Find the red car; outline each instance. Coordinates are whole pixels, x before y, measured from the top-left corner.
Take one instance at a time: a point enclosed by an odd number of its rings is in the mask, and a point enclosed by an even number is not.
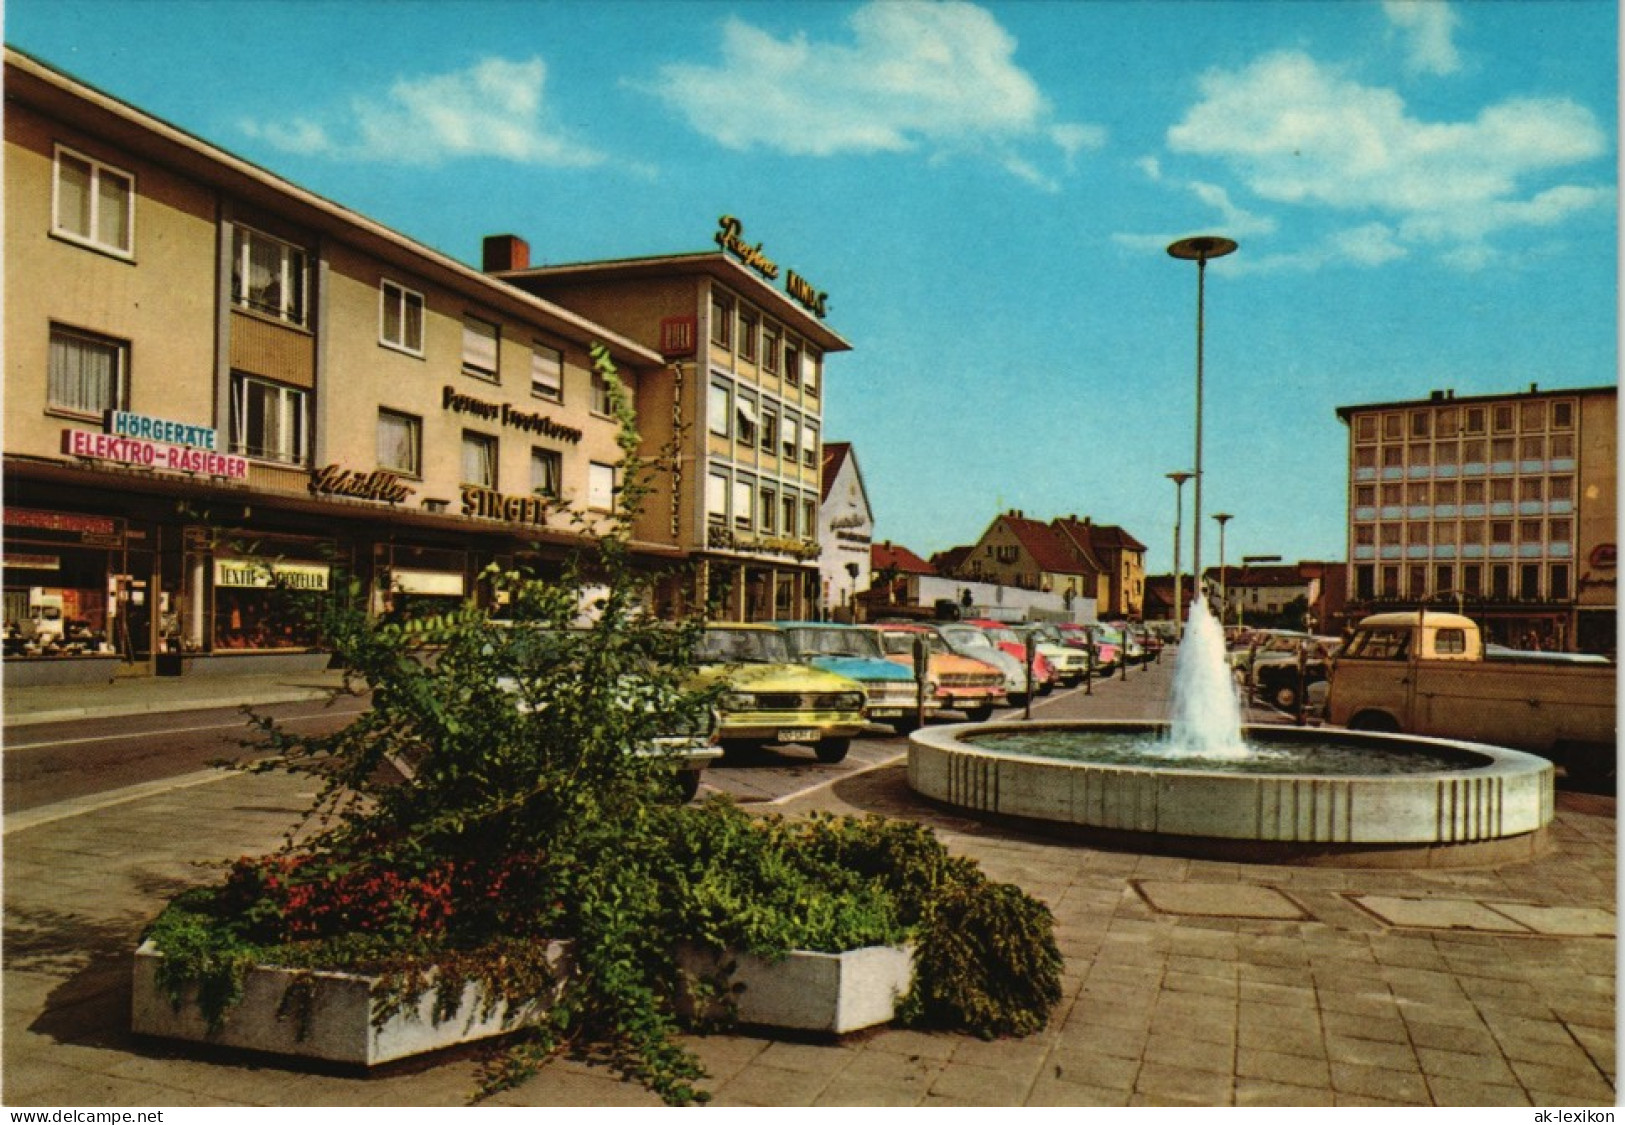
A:
[[[1027,651],[1025,641],[1004,623],[989,619],[970,619],[962,623],[979,627],[1002,650],[1020,661],[1025,660]],[[1049,660],[1035,650],[1032,661],[1032,681],[1039,695],[1047,695],[1053,691],[1058,673]]]

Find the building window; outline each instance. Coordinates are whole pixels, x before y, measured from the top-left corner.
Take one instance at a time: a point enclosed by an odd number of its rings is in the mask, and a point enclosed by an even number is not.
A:
[[[786,341],[783,348],[784,365],[783,376],[786,383],[793,386],[798,384],[801,372],[801,350],[799,344],[791,341]]]
[[[1575,455],[1574,437],[1572,433],[1552,435],[1550,442],[1550,455],[1553,460],[1572,460]]]
[[[1541,567],[1537,564],[1524,564],[1519,566],[1519,588],[1518,595],[1521,599],[1532,600],[1539,598],[1540,594],[1540,575]]]
[[[772,534],[775,530],[778,518],[778,495],[775,489],[763,485],[759,494],[758,526],[761,531]]]
[[[780,436],[781,454],[787,460],[793,462],[797,459],[799,427],[796,420],[787,415],[781,418]]]
[[[1548,500],[1555,502],[1573,500],[1573,477],[1554,477],[1548,479]]]
[[[495,489],[498,481],[498,441],[496,436],[465,430],[462,435],[461,458],[461,480],[463,484]]]
[[[762,409],[759,447],[761,451],[770,455],[774,454],[778,437],[780,424],[778,410],[774,407],[764,403]]]
[[[1454,566],[1447,564],[1435,566],[1435,586],[1432,594],[1438,596],[1446,596],[1455,594]]]
[[[1521,405],[1520,429],[1526,433],[1546,430],[1546,402],[1539,400],[1525,402]]]
[[[1427,439],[1430,435],[1430,414],[1424,410],[1411,411],[1409,417],[1411,438]]]
[[[532,447],[531,455],[531,489],[534,494],[555,498],[560,495],[562,484],[562,457],[559,451]]]
[[[1373,485],[1358,485],[1355,490],[1355,506],[1360,507],[1370,507],[1375,505],[1376,499],[1376,491]]]
[[[1365,600],[1371,600],[1375,595],[1375,568],[1370,564],[1355,566],[1355,583],[1356,597]]]
[[[1462,592],[1467,596],[1478,597],[1482,592],[1482,569],[1480,564],[1467,564],[1462,567]]]
[[[1376,532],[1375,525],[1369,524],[1357,524],[1354,529],[1354,544],[1369,546],[1375,544],[1375,536]]]
[[[1399,596],[1399,586],[1400,576],[1398,566],[1383,566],[1381,570],[1382,588],[1382,596],[1391,598]]]
[[[1572,525],[1570,520],[1565,519],[1553,519],[1548,523],[1547,540],[1548,544],[1557,545],[1568,544],[1572,538]]]
[[[710,433],[723,437],[729,437],[731,433],[731,390],[725,383],[714,382],[710,385],[708,404],[709,427]]]
[[[1457,527],[1455,523],[1447,521],[1433,524],[1434,531],[1435,545],[1441,547],[1454,547],[1457,537]]]
[[[750,529],[754,498],[754,482],[742,479],[735,479],[733,486],[733,522],[736,529],[746,531]]]
[[[1456,504],[1458,495],[1458,484],[1454,481],[1441,481],[1434,484],[1434,503],[1439,506],[1452,506]]]
[[[307,447],[307,394],[304,390],[235,372],[232,378],[231,444],[233,452],[252,458],[295,464],[305,463]]]
[[[1551,430],[1568,430],[1573,428],[1573,413],[1574,403],[1566,401],[1552,402],[1551,409]]]
[[[1491,521],[1490,528],[1490,540],[1491,544],[1507,545],[1513,542],[1513,523],[1509,520],[1503,521]]]
[[[1362,443],[1375,442],[1377,438],[1377,415],[1365,414],[1357,417],[1355,423],[1355,431],[1356,441]]]
[[[734,312],[734,304],[731,299],[714,291],[711,295],[711,342],[719,348],[726,351],[732,351]]]
[[[1485,412],[1483,407],[1471,407],[1466,409],[1464,416],[1463,432],[1467,434],[1481,434],[1485,432]]]
[[[1522,437],[1519,441],[1519,459],[1528,462],[1538,462],[1543,460],[1545,456],[1545,438],[1539,435]]]
[[[1511,566],[1507,564],[1493,564],[1491,568],[1491,597],[1497,600],[1508,600],[1511,595]]]
[[[1384,440],[1399,441],[1403,435],[1403,417],[1397,413],[1383,414],[1382,423],[1382,435]]]
[[[804,498],[802,502],[802,518],[801,538],[810,539],[815,538],[817,529],[817,501],[810,498]]]
[[[739,357],[745,361],[754,363],[757,359],[757,348],[759,329],[759,319],[755,312],[741,309],[739,317]]]
[[[1509,404],[1503,404],[1492,407],[1491,418],[1492,431],[1497,434],[1514,432],[1515,424],[1515,414],[1513,406]]]
[[[604,511],[613,510],[618,483],[618,471],[616,466],[592,461],[589,466],[588,489],[587,503],[590,509]]]
[[[787,494],[782,497],[782,512],[781,533],[787,537],[797,537],[797,511],[798,505],[797,498],[793,495]]]
[[[293,324],[304,325],[306,318],[306,255],[302,249],[247,227],[237,226],[234,231],[232,294],[234,303],[252,310]]]
[[[742,395],[737,398],[735,407],[738,418],[738,422],[736,434],[737,440],[749,446],[754,445],[757,440],[758,421],[753,404]]]
[[[423,331],[424,299],[421,294],[386,280],[380,283],[380,342],[386,346],[421,356],[423,352]]]
[[[614,411],[609,380],[603,372],[593,369],[590,379],[590,410],[595,414],[607,417],[613,416]]]
[[[133,255],[134,181],[130,174],[66,149],[58,148],[56,152],[52,230],[57,235],[126,257]]]
[[[462,369],[464,373],[491,382],[499,382],[499,330],[497,325],[476,317],[466,315],[463,319],[463,336]]]
[[[1555,600],[1564,600],[1570,598],[1569,577],[1570,572],[1568,564],[1552,564],[1548,570],[1548,596]]]
[[[818,395],[821,377],[821,354],[810,347],[803,352],[802,373],[802,380],[804,388],[809,395]]]
[[[801,428],[802,456],[803,464],[809,467],[817,466],[818,430],[815,424],[804,422]]]
[[[1361,447],[1356,450],[1355,464],[1358,469],[1375,470],[1377,462],[1377,449],[1373,446]]]
[[[1452,438],[1458,436],[1460,429],[1459,411],[1453,406],[1439,411],[1436,417],[1435,428],[1436,436],[1442,438]]]
[[[778,373],[780,369],[782,349],[782,336],[780,328],[776,325],[768,323],[763,328],[762,366],[767,372]]]
[[[378,415],[377,438],[377,464],[381,468],[413,477],[421,477],[421,421],[418,417],[380,407]]]
[[[729,483],[725,474],[709,473],[707,480],[707,502],[706,507],[708,522],[714,525],[724,525],[727,520],[727,505],[729,490]]]
[[[533,396],[559,402],[563,401],[563,366],[562,353],[557,349],[536,342],[532,348],[531,373],[531,391]]]
[[[107,411],[123,409],[127,402],[127,378],[128,344],[52,325],[50,331],[48,369],[48,405],[51,410],[98,417]]]
[[[1469,546],[1478,546],[1484,544],[1484,524],[1480,521],[1465,522],[1461,525],[1462,543]]]
[[[1436,461],[1441,466],[1454,466],[1458,464],[1459,452],[1459,445],[1453,441],[1447,441],[1436,446]]]

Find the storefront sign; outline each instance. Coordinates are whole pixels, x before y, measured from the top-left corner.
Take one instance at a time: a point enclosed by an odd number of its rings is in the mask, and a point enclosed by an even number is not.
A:
[[[461,573],[420,570],[396,567],[389,571],[389,589],[399,592],[418,595],[463,597],[465,590],[464,577]]]
[[[719,220],[719,228],[715,236],[716,243],[725,250],[737,256],[743,264],[757,272],[766,279],[774,280],[778,277],[779,265],[764,254],[760,243],[751,246],[745,242],[742,233],[742,221],[731,215],[724,215]]]
[[[326,591],[329,587],[330,568],[323,564],[307,564],[255,559],[216,559],[215,564],[215,584],[219,587],[242,588],[268,588],[274,585],[289,589],[309,591]]]
[[[71,533],[87,536],[107,536],[121,538],[122,521],[111,518],[73,513],[61,513],[8,507],[3,510],[5,527]]]
[[[1617,564],[1617,545],[1610,543],[1599,544],[1590,552],[1588,560],[1591,566],[1601,569],[1614,569]]]
[[[360,499],[383,501],[392,504],[404,501],[415,489],[405,484],[397,474],[386,470],[376,470],[369,473],[344,469],[335,463],[318,470],[312,470],[309,490],[315,495],[334,495]]]
[[[176,472],[199,473],[241,480],[248,478],[248,461],[243,457],[216,453],[206,449],[157,442],[83,430],[63,430],[64,451],[71,456]]]
[[[743,237],[741,220],[731,215],[725,215],[720,218],[715,240],[720,247],[736,256],[742,264],[754,270],[767,280],[776,280],[780,270],[779,265],[764,254],[760,242],[753,246],[747,243]],[[786,270],[786,291],[790,297],[821,319],[827,316],[827,293],[819,290],[794,270]]]
[[[60,556],[18,553],[14,551],[5,554],[0,560],[0,565],[8,570],[17,569],[52,571],[59,571],[61,567]]]
[[[177,445],[212,451],[218,450],[218,432],[212,428],[193,425],[121,411],[107,413],[106,432],[116,436]]]
[[[462,515],[507,522],[545,526],[547,517],[553,503],[549,498],[536,495],[505,495],[481,486],[466,485],[461,488]]]
[[[582,440],[583,434],[580,429],[563,425],[544,415],[514,409],[510,404],[488,402],[457,391],[450,385],[443,387],[443,409],[497,422],[505,426],[575,444]]]

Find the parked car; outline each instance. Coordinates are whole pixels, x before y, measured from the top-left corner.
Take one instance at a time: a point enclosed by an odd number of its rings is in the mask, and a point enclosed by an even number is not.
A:
[[[1037,650],[1055,669],[1057,682],[1062,686],[1074,686],[1081,682],[1089,667],[1090,662],[1088,653],[1065,644],[1056,628],[1046,623],[1029,623],[1012,627],[1012,631],[1024,642],[1029,635],[1035,639]]]
[[[1057,627],[1070,644],[1082,646],[1090,646],[1094,649],[1095,663],[1094,667],[1097,674],[1109,674],[1116,666],[1120,656],[1119,646],[1107,641],[1095,623],[1085,624],[1063,623]]]
[[[980,629],[1003,651],[1025,663],[1026,659],[1026,648],[1025,639],[1017,635],[1008,624],[990,619],[969,619],[965,623]],[[1053,691],[1056,679],[1056,669],[1041,652],[1035,651],[1032,660],[1032,676],[1037,694],[1046,695]]]
[[[1335,638],[1309,638],[1299,643],[1308,648],[1300,680],[1298,647],[1289,651],[1261,651],[1253,661],[1250,673],[1250,683],[1253,696],[1289,712],[1297,706],[1300,693],[1316,683],[1326,680],[1330,674],[1331,659],[1338,646]]]
[[[1003,675],[1007,701],[1014,706],[1024,706],[1028,698],[1028,680],[1026,666],[1022,656],[1013,656],[993,641],[986,632],[973,625],[961,623],[944,623],[936,626],[936,630],[953,652],[995,666]]]
[[[1300,631],[1278,630],[1256,630],[1247,636],[1245,646],[1233,649],[1227,656],[1237,679],[1244,684],[1250,684],[1252,665],[1257,658],[1288,653],[1295,658],[1300,643],[1314,640],[1311,634]]]
[[[855,681],[862,685],[866,694],[865,716],[869,721],[889,725],[896,733],[905,734],[918,727],[918,683],[911,667],[904,667],[888,658],[878,634],[864,627],[834,623],[778,622],[777,626],[787,637],[792,658]],[[940,705],[933,686],[928,684],[925,703],[928,712],[936,710]]]
[[[721,682],[727,686],[718,701],[719,743],[725,752],[739,753],[770,743],[812,745],[820,762],[841,762],[849,750],[851,739],[865,729],[863,686],[855,681],[793,660],[784,633],[766,624],[717,624],[705,628],[696,651],[696,687]]]
[[[934,690],[939,707],[958,710],[970,722],[982,722],[990,718],[994,708],[1006,705],[1008,698],[1004,672],[990,663],[954,652],[936,628],[917,624],[888,624],[874,628],[889,658],[912,669],[914,645],[917,638],[924,638],[928,648],[928,681]]]

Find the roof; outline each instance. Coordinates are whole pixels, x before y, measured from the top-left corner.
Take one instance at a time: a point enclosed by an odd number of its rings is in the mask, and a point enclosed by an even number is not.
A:
[[[823,446],[822,477],[820,499],[827,499],[842,466],[851,453],[850,443],[824,441]]]
[[[1399,627],[1416,626],[1419,615],[1417,611],[1408,612],[1391,612],[1367,616],[1356,624],[1361,627]],[[1451,613],[1427,611],[1421,614],[1425,627],[1465,629],[1476,629],[1477,625],[1471,618]]]
[[[1290,587],[1307,585],[1311,577],[1304,574],[1296,564],[1255,566],[1224,567],[1222,576],[1218,567],[1204,567],[1205,573],[1210,580],[1221,580],[1229,587]]]
[[[521,291],[352,210],[323,197],[81,81],[8,45],[5,49],[5,91],[8,102],[15,97],[39,111],[95,131],[109,141],[125,145],[201,183],[242,198],[389,261],[501,308],[519,314],[582,344],[601,340],[619,360],[648,364],[663,362],[659,353],[559,305]]]
[[[1048,524],[1013,513],[1006,513],[995,522],[1002,522],[1008,528],[1041,571],[1048,573],[1077,574],[1091,574],[1091,567],[1077,555],[1058,531]]]
[[[960,545],[935,554],[931,558],[931,564],[940,574],[947,575],[955,574],[974,550],[974,545]]]
[[[931,565],[907,548],[887,542],[871,544],[871,567],[878,571],[891,569],[904,573],[934,575],[938,573]]]
[[[1617,395],[1617,386],[1594,386],[1590,387],[1539,389],[1537,384],[1531,384],[1528,391],[1517,391],[1500,394],[1487,394],[1457,397],[1453,390],[1435,391],[1427,398],[1344,406],[1336,408],[1336,416],[1346,423],[1356,413],[1385,409],[1427,407],[1435,407],[1458,404],[1483,404],[1541,398],[1568,397],[1584,395]]]
[[[1144,546],[1117,527],[1109,525],[1097,525],[1087,518],[1080,519],[1075,514],[1053,520],[1051,525],[1085,557],[1089,564],[1101,573],[1107,570],[1095,553],[1096,549],[1112,548],[1144,551]],[[1108,534],[1099,536],[1104,529]]]

